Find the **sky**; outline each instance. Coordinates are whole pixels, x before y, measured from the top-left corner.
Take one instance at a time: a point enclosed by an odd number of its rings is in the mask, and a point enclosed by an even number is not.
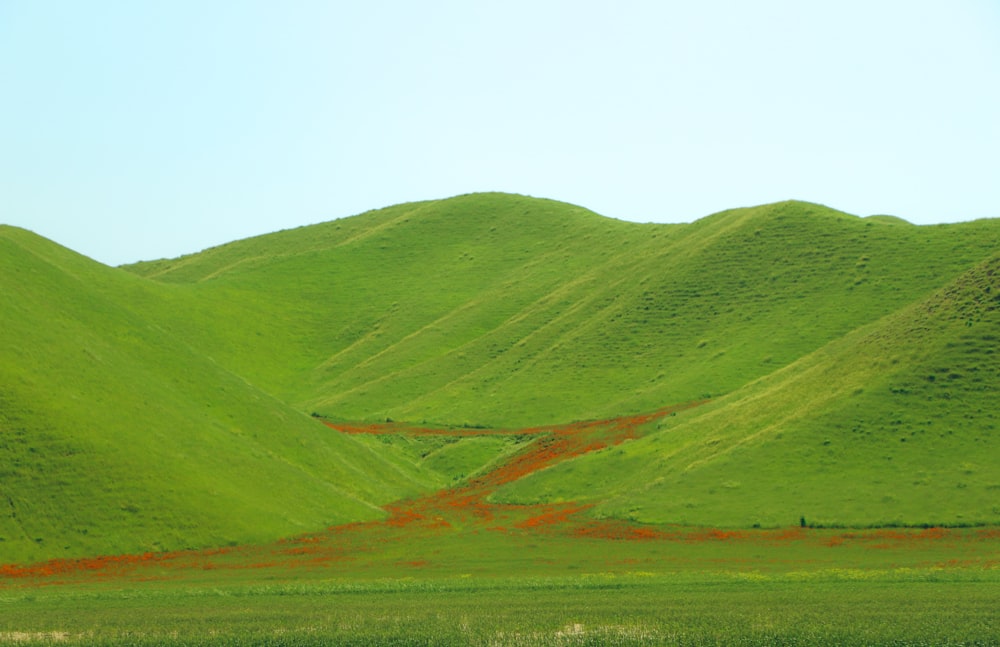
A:
[[[0,222],[25,227],[108,265],[178,256],[236,239],[338,218],[398,203],[483,191],[502,191],[563,200],[614,218],[644,222],[689,222],[721,210],[789,199],[810,200],[858,215],[892,214],[921,225],[1000,216],[1000,3],[996,0],[684,1],[662,0],[356,0],[148,0],[0,0]]]

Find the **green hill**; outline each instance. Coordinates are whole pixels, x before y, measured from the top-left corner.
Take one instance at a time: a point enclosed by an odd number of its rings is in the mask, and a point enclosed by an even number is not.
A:
[[[640,225],[612,220],[565,204],[506,195],[484,194],[396,207],[351,218],[234,243],[181,259],[136,266],[129,269],[161,282],[192,284],[212,307],[184,329],[184,338],[203,338],[217,360],[300,408],[346,419],[393,419],[512,426],[616,415],[733,390],[927,294],[985,258],[996,248],[998,227],[991,221],[944,227],[914,227],[861,219],[815,205],[787,203],[721,213],[688,225]]]
[[[158,317],[171,310],[181,319],[192,304],[189,295],[98,264],[25,231],[0,227],[0,330],[0,562],[58,556],[166,549],[268,539],[337,522],[381,517],[378,505],[437,484],[441,478],[374,456],[365,444],[336,434],[230,372],[162,326]]]
[[[921,228],[889,217],[859,218],[815,204],[789,202],[719,213],[687,225],[626,224],[564,203],[502,194],[477,194],[400,206],[235,242],[179,258],[116,268],[102,266],[20,229],[0,227],[0,439],[0,561],[253,541],[381,514],[379,504],[443,485],[508,449],[499,440],[468,442],[445,453],[331,433],[307,414],[345,420],[385,420],[513,427],[614,416],[712,396],[712,404],[681,414],[653,436],[563,464],[508,487],[500,496],[513,500],[594,499],[599,513],[656,521],[728,525],[785,524],[804,516],[817,523],[1000,521],[988,497],[1000,481],[991,461],[997,376],[990,358],[996,348],[993,271],[1000,240],[1000,220]]]
[[[842,337],[812,353],[711,403],[662,424],[657,432],[620,447],[589,455],[511,484],[497,498],[522,503],[568,499],[598,502],[597,514],[644,521],[743,527],[790,525],[804,517],[813,525],[940,525],[995,524],[1000,520],[1000,468],[994,458],[1000,454],[996,429],[1000,421],[1000,364],[995,356],[1000,333],[1000,256],[994,256],[927,298]]]

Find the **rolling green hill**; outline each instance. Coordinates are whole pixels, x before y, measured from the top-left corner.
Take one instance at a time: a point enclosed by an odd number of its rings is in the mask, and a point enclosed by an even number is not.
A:
[[[0,537],[0,562],[68,555],[154,550],[268,539],[337,522],[380,517],[379,505],[437,484],[441,478],[374,455],[367,446],[345,436],[331,434],[312,419],[246,382],[162,327],[154,314],[173,310],[182,319],[190,304],[190,296],[88,260],[26,231],[0,228],[0,277],[4,298],[0,303]]]
[[[640,225],[612,220],[569,205],[514,196],[484,194],[396,207],[360,216],[234,243],[181,259],[133,266],[131,270],[160,282],[192,285],[213,308],[190,320],[183,337],[203,341],[219,362],[302,409],[348,419],[402,419],[512,426],[615,415],[731,391],[930,293],[994,252],[1000,229],[991,221],[944,227],[921,227],[854,217],[815,205],[792,202],[716,214],[690,225]]]
[[[511,500],[594,500],[597,513],[649,521],[729,525],[815,523],[997,523],[1000,513],[991,502],[1000,478],[988,455],[997,456],[993,412],[997,411],[995,251],[1000,247],[1000,220],[922,228],[888,217],[860,218],[814,204],[790,202],[722,212],[685,225],[633,224],[610,219],[568,204],[504,194],[477,194],[404,205],[235,242],[179,258],[110,269],[22,230],[0,227],[0,488],[0,561],[252,541],[382,514],[378,505],[453,481],[508,448],[500,441],[476,441],[439,453],[332,433],[307,415],[314,412],[333,419],[515,427],[634,413],[710,396],[712,404],[680,414],[647,438],[577,459],[508,486],[499,496]]]
[[[520,503],[569,499],[598,502],[597,514],[651,522],[740,527],[792,525],[803,517],[812,525],[996,524],[1000,519],[1000,469],[995,458],[1000,455],[996,430],[1000,422],[1000,363],[996,355],[1000,331],[1000,256],[993,256],[927,298],[837,339],[812,353],[705,406],[684,413],[642,439],[560,465],[507,486],[497,499]]]

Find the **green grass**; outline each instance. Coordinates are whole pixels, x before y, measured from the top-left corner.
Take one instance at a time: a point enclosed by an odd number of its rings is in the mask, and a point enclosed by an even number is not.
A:
[[[384,418],[509,426],[548,423],[654,409],[666,403],[729,392],[927,294],[993,253],[1000,229],[991,221],[935,228],[907,226],[857,218],[815,205],[786,203],[718,214],[689,225],[639,225],[611,220],[569,205],[488,193],[393,208],[343,220],[239,242],[175,261],[129,268],[157,280],[194,285],[217,313],[192,327],[204,331],[226,326],[217,336],[230,342],[219,347],[215,358],[297,406],[339,418],[377,420]],[[268,347],[245,353],[264,333]],[[254,316],[225,315],[245,308],[254,303]]]
[[[35,592],[0,595],[0,638],[17,637],[20,643],[49,644],[55,636],[60,644],[115,645],[424,645],[734,645],[991,645],[997,642],[995,577],[899,570],[868,574],[851,571],[774,575],[713,573],[698,575],[597,574],[567,577],[509,577],[492,580],[457,578],[418,581],[405,579],[345,583],[331,582],[204,588],[139,587],[126,591]]]
[[[813,523],[996,523],[997,468],[983,457],[996,454],[996,277],[987,261],[1000,245],[1000,221],[919,228],[891,218],[859,218],[817,205],[793,202],[722,212],[687,225],[642,225],[617,221],[568,204],[500,194],[481,194],[391,207],[350,218],[235,242],[188,256],[119,268],[104,267],[23,230],[0,229],[0,563],[82,554],[128,552],[263,541],[345,521],[381,518],[381,505],[457,482],[514,449],[509,439],[466,439],[454,444],[364,439],[333,433],[308,414],[342,420],[394,420],[508,428],[614,416],[712,396],[712,404],[665,421],[661,433],[553,468],[499,493],[510,500],[589,500],[595,513],[643,520],[738,526],[794,524],[802,514]]]
[[[712,529],[666,527],[660,539],[628,539],[575,532],[593,526],[585,517],[565,524],[525,527],[517,521],[538,511],[497,509],[482,520],[441,508],[449,524],[431,518],[401,525],[393,522],[342,526],[265,545],[35,565],[20,573],[8,567],[0,581],[0,641],[65,642],[72,644],[276,644],[609,644],[988,645],[997,641],[998,568],[997,529],[860,531],[785,529],[777,531],[720,532]]]
[[[343,521],[381,518],[380,504],[427,489],[418,475],[404,473],[351,438],[338,435],[231,372],[160,325],[149,310],[175,308],[182,317],[189,298],[170,289],[96,264],[20,230],[2,231],[0,267],[6,297],[0,305],[4,334],[0,342],[0,511],[0,562],[24,561],[68,555],[159,550],[269,539]]]
[[[629,444],[580,458],[513,483],[496,496],[500,501],[527,502],[567,499],[598,501],[596,513],[645,521],[736,527],[790,525],[803,517],[816,525],[971,525],[1000,523],[1000,466],[987,457],[1000,455],[996,430],[1000,414],[1000,366],[993,356],[1000,335],[999,258],[994,256],[927,298],[849,334],[767,376],[707,405],[661,422],[658,432]]]
[[[400,471],[414,473],[414,480],[422,477],[429,480],[427,485],[438,488],[454,484],[472,476],[501,458],[516,450],[520,445],[520,438],[505,436],[492,436],[453,438],[394,435],[372,436],[358,435],[355,440],[371,449],[373,453],[399,466]]]

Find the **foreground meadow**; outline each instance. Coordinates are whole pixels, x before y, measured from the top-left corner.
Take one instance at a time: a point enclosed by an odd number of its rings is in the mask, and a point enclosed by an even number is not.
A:
[[[995,645],[1000,638],[997,628],[998,578],[994,572],[894,569],[793,572],[775,575],[721,571],[699,574],[589,574],[543,577],[532,576],[380,579],[350,582],[331,580],[296,583],[253,582],[194,585],[147,583],[142,585],[5,591],[0,606],[0,639],[8,642],[167,645],[481,644],[546,645],[610,644],[961,645]]]
[[[361,434],[381,443],[448,437],[481,438],[469,448],[508,446],[502,457],[451,487],[389,505],[383,521],[341,525],[267,544],[227,546],[213,549],[106,556],[0,566],[0,643],[126,645],[271,644],[275,645],[386,644],[576,645],[581,644],[994,645],[1000,643],[1000,530],[992,528],[777,528],[727,529],[641,524],[594,517],[592,505],[567,501],[526,505],[497,502],[490,497],[498,488],[557,463],[639,437],[653,423],[697,402],[638,416],[519,430],[406,428],[396,425],[328,424],[342,433]],[[452,460],[463,463],[458,444],[452,445]]]

